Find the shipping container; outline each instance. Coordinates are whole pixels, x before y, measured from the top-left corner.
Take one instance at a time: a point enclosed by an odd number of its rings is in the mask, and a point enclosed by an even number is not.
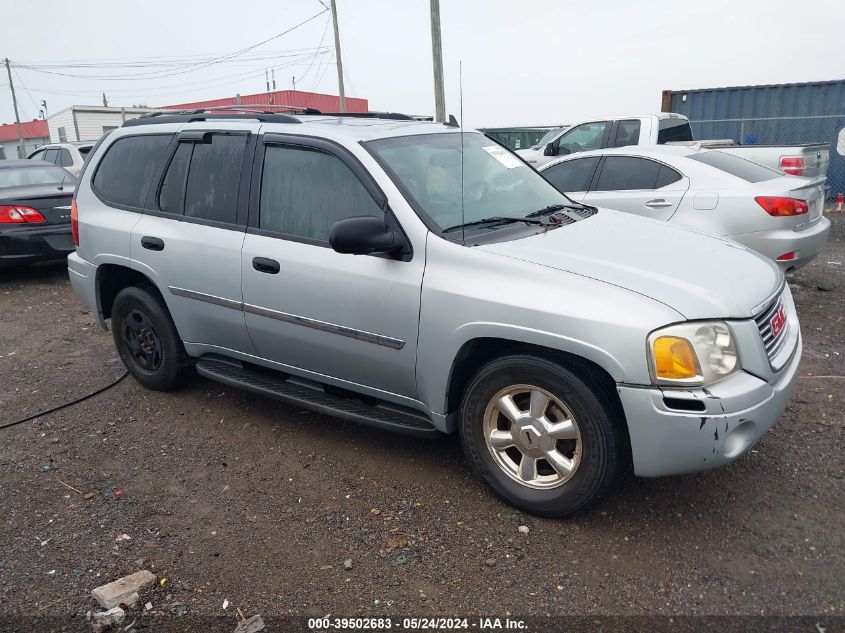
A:
[[[662,94],[662,111],[683,114],[690,119],[694,135],[697,139],[729,138],[745,144],[795,144],[828,143],[830,154],[828,181],[831,196],[845,191],[845,80],[818,82],[683,90],[664,90]]]

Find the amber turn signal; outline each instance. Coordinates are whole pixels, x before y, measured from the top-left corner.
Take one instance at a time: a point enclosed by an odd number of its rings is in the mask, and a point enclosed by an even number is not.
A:
[[[655,369],[656,377],[660,379],[679,379],[694,378],[699,375],[697,357],[691,344],[687,339],[670,336],[661,336],[653,341],[653,356],[655,363]]]

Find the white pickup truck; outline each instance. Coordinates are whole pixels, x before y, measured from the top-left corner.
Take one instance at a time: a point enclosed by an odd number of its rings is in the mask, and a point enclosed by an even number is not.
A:
[[[829,165],[829,148],[827,144],[793,145],[742,145],[728,139],[695,141],[689,122],[685,116],[673,113],[660,113],[639,116],[604,118],[583,121],[566,128],[560,128],[554,136],[545,138],[545,144],[516,152],[536,169],[559,156],[585,151],[634,145],[681,144],[696,147],[717,148],[722,151],[777,170],[785,174],[809,177],[825,176]]]

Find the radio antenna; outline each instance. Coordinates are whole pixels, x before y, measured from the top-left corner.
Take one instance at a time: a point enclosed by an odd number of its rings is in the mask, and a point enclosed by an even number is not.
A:
[[[462,244],[465,245],[465,223],[464,198],[465,194],[464,189],[464,141],[463,110],[462,87],[462,61],[459,61],[459,99],[460,121],[460,144],[461,166],[460,178],[461,190],[461,214],[462,236]]]

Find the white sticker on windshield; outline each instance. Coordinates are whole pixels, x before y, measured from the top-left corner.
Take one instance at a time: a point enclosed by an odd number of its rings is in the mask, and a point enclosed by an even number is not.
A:
[[[494,158],[504,166],[509,169],[515,168],[521,166],[523,163],[515,156],[502,147],[494,145],[495,146],[484,146],[482,149],[489,153]]]

